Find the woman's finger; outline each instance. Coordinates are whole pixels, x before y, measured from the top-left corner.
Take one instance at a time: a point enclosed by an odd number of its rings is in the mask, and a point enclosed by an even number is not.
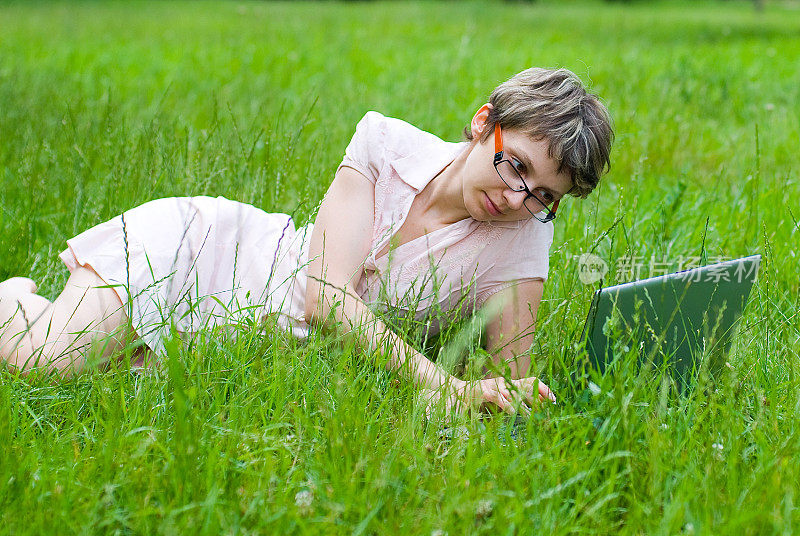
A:
[[[531,398],[530,393],[524,391],[520,389],[514,392],[509,400],[509,401],[514,407],[516,411],[527,417],[530,415],[531,411],[528,400]]]
[[[495,381],[492,381],[482,385],[482,402],[491,404],[497,407],[502,411],[505,411],[505,407],[507,403],[505,397],[499,388],[499,387]]]
[[[507,390],[504,391],[506,392],[500,391],[497,392],[496,403],[500,408],[504,412],[513,415],[517,413],[516,406],[513,395]]]
[[[509,414],[512,415],[516,414],[517,412],[515,405],[508,401],[504,400],[502,405],[501,408],[504,412]]]
[[[528,405],[528,400],[530,397],[530,393],[525,391],[527,389],[521,389],[515,384],[516,389],[512,391],[508,403],[514,408],[515,412],[518,412],[525,416],[530,415],[530,409]]]
[[[556,399],[554,394],[550,388],[545,384],[543,382],[539,382],[539,388],[538,386],[540,398],[543,398],[543,400],[547,400],[553,403],[556,403]]]
[[[556,402],[555,397],[548,386],[535,377],[529,377],[514,381],[515,385],[522,391],[525,402],[531,405],[543,402]],[[536,394],[533,393],[537,390]]]
[[[528,403],[532,403],[534,402],[532,393],[533,387],[528,378],[521,378],[523,379],[512,380],[512,382],[518,397],[519,397],[524,401]]]

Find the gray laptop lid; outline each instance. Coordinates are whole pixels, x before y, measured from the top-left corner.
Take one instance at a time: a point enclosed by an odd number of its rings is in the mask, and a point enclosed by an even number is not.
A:
[[[602,371],[615,357],[615,340],[618,352],[629,344],[638,344],[640,359],[653,359],[659,366],[664,358],[669,360],[680,380],[686,379],[693,368],[695,357],[707,352],[719,357],[729,350],[734,324],[740,315],[756,277],[760,265],[761,255],[747,257],[666,275],[605,288],[595,291],[583,335],[590,361]]]

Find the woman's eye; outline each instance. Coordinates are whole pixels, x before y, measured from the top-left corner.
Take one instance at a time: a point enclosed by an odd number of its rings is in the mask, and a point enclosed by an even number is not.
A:
[[[524,164],[518,160],[514,158],[512,158],[512,162],[515,169],[520,175],[524,174],[525,170],[526,169]]]
[[[546,201],[548,204],[553,201],[554,201],[554,197],[549,191],[540,189],[539,192],[540,197],[541,196],[542,200]]]

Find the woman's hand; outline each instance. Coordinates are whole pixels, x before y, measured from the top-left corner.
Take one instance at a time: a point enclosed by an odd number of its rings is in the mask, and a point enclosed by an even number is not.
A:
[[[459,380],[447,390],[437,390],[423,389],[421,394],[426,405],[425,416],[430,416],[436,405],[443,402],[445,413],[449,414],[454,411],[458,413],[465,413],[470,411],[493,410],[497,409],[510,414],[515,414],[518,410],[525,415],[529,415],[532,406],[548,401],[555,404],[556,400],[550,388],[535,377],[530,377],[507,381],[503,378],[490,378],[481,380],[477,382],[467,382]]]
[[[473,408],[493,410],[497,408],[506,413],[514,414],[520,411],[525,415],[529,415],[532,407],[546,401],[555,402],[555,398],[549,387],[535,377],[530,377],[507,381],[503,377],[486,379],[468,385],[465,392],[465,400],[471,400]]]

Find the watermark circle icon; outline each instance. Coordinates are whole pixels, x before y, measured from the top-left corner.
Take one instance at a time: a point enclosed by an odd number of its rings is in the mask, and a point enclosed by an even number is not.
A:
[[[599,281],[605,276],[608,271],[608,264],[602,258],[590,253],[585,253],[578,256],[578,275],[581,282],[588,285],[593,284]]]

